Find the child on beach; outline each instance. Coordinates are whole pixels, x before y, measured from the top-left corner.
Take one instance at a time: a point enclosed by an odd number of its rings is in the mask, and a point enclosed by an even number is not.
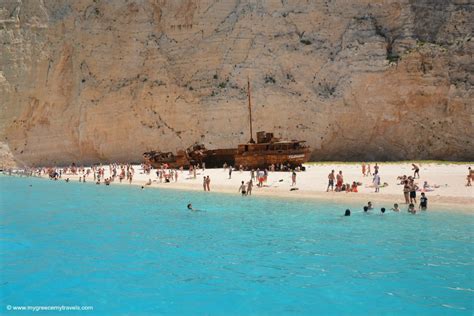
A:
[[[425,195],[425,193],[421,193],[420,202],[420,206],[419,206],[421,210],[425,210],[426,212],[427,208],[428,199]]]

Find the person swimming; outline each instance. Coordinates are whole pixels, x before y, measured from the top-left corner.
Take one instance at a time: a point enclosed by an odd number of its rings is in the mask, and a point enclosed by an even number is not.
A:
[[[364,213],[367,213],[369,209],[367,206],[365,206],[363,207]]]
[[[351,212],[348,208],[347,210],[346,208],[344,216],[351,216]]]
[[[369,201],[367,206],[368,210],[372,210],[373,208],[372,202]]]
[[[191,203],[187,204],[187,209],[194,212],[206,212],[198,209],[194,209]]]
[[[416,213],[415,205],[412,203],[410,203],[408,208],[408,212],[414,214]]]
[[[381,209],[381,213],[384,214],[386,210],[383,206]]]
[[[392,211],[399,212],[400,211],[399,206],[396,202],[393,207],[394,208],[391,208]]]

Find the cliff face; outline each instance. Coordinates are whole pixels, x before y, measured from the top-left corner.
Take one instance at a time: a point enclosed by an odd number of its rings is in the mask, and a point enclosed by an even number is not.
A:
[[[103,1],[97,0],[45,1],[5,0],[0,3],[0,133],[2,149],[7,148],[19,164],[84,163],[103,161],[140,161],[143,151],[154,149],[175,151],[198,141],[210,148],[234,146],[249,139],[246,91],[247,75],[251,78],[254,130],[267,130],[285,138],[306,139],[313,150],[313,159],[470,159],[474,158],[473,59],[473,3],[469,0],[265,0],[131,0]]]

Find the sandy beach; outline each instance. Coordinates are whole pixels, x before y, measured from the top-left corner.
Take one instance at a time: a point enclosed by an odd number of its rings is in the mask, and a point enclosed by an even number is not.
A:
[[[362,176],[361,164],[357,163],[313,163],[306,165],[306,171],[297,172],[296,186],[291,185],[291,172],[270,172],[266,183],[261,188],[254,185],[252,195],[243,198],[251,198],[262,196],[302,199],[318,199],[329,200],[340,203],[359,203],[364,204],[371,200],[376,207],[392,207],[393,203],[401,204],[401,209],[405,210],[403,191],[403,187],[397,177],[403,175],[413,175],[411,163],[381,163],[379,171],[381,182],[389,185],[380,188],[380,192],[376,194],[372,184],[372,176]],[[466,180],[469,164],[431,163],[419,163],[420,171],[420,178],[415,181],[421,189],[425,180],[434,190],[426,192],[429,202],[429,209],[455,209],[470,212],[474,212],[474,188],[466,186]],[[228,171],[223,169],[198,169],[195,179],[187,170],[179,171],[178,182],[161,183],[154,168],[150,174],[145,174],[140,165],[134,165],[135,173],[131,184],[125,180],[121,183],[116,179],[111,185],[137,185],[149,189],[155,188],[203,191],[203,176],[209,176],[211,180],[211,191],[207,194],[220,193],[226,193],[240,195],[238,191],[241,181],[247,182],[250,178],[250,171],[233,171],[229,180]],[[357,193],[351,192],[326,192],[328,182],[327,178],[331,170],[343,171],[344,183],[361,182]],[[72,182],[79,182],[79,175],[62,174],[62,181],[69,177]],[[109,167],[104,165],[105,177],[109,177]],[[86,182],[93,182],[93,174],[86,177]],[[421,192],[417,192],[418,203]],[[150,178],[152,185],[146,185]]]

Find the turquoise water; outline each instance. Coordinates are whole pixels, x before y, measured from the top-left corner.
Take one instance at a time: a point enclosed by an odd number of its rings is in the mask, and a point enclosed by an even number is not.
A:
[[[292,315],[341,314],[360,315],[375,314],[472,315],[474,295],[473,216],[461,213],[431,212],[416,215],[390,213],[385,215],[356,213],[348,219],[340,216],[347,206],[315,201],[291,201],[195,192],[181,192],[169,190],[141,190],[137,187],[117,186],[106,187],[89,184],[57,182],[28,178],[1,177],[0,314],[6,313],[6,305],[94,305],[94,311],[82,314],[249,315]],[[187,202],[206,211],[193,213],[186,211]]]

